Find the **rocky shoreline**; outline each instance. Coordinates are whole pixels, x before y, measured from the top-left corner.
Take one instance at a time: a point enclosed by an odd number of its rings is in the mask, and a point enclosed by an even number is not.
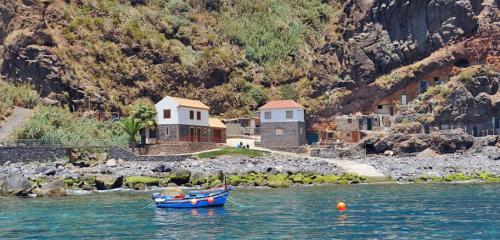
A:
[[[0,195],[35,196],[63,196],[67,191],[82,190],[91,191],[124,188],[142,190],[158,187],[174,187],[178,186],[208,188],[223,185],[222,172],[226,175],[227,183],[234,186],[250,186],[283,187],[307,184],[350,184],[370,182],[426,182],[461,181],[474,180],[493,182],[500,181],[500,155],[497,147],[486,147],[478,150],[460,154],[437,155],[428,153],[407,157],[385,156],[371,156],[364,158],[350,160],[371,165],[388,177],[384,179],[372,179],[348,173],[328,159],[314,159],[291,155],[269,154],[261,157],[225,156],[209,159],[200,159],[194,158],[177,162],[165,162],[127,161],[111,159],[98,161],[72,163],[65,161],[22,163],[5,163],[0,169]]]

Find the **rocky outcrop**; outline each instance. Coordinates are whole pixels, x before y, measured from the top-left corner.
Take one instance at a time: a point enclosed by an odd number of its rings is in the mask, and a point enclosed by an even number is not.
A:
[[[418,153],[427,149],[431,149],[436,152],[442,154],[448,154],[460,151],[465,151],[469,149],[473,146],[474,141],[473,137],[461,129],[457,129],[452,131],[428,134],[410,134],[394,132],[385,137],[381,138],[376,137],[364,140],[360,145],[360,147],[365,148],[370,153],[379,154],[383,154],[387,151],[392,151],[396,154],[402,155]]]
[[[3,181],[2,185],[0,189],[0,195],[9,195],[22,196],[26,196],[31,193],[32,189],[32,183],[27,178],[22,175],[18,174],[14,174],[16,175],[9,175],[4,178]]]
[[[344,59],[339,61],[346,63],[344,67],[354,81],[367,83],[374,80],[376,76],[386,73],[398,67],[409,64],[428,56],[433,52],[451,42],[466,38],[475,35],[480,27],[479,16],[484,8],[483,4],[488,5],[495,5],[495,3],[485,0],[466,0],[462,1],[448,0],[426,0],[416,1],[394,0],[351,0],[346,3],[341,20],[341,30],[345,52]]]
[[[32,191],[38,196],[43,197],[57,197],[64,196],[66,195],[65,188],[65,184],[63,180],[59,179],[55,179],[55,180],[49,182],[41,185],[39,188],[36,188]]]
[[[123,184],[124,177],[123,176],[103,175],[98,175],[95,179],[95,185],[98,191],[99,190],[108,190],[118,188],[122,186]]]
[[[436,124],[448,124],[452,123],[459,124],[478,124],[490,121],[494,117],[500,115],[500,93],[499,89],[500,83],[500,72],[489,69],[485,69],[477,68],[467,69],[456,77],[457,81],[446,85],[447,93],[436,95],[429,95],[427,99],[422,99],[422,103],[418,110],[425,112],[430,109]]]

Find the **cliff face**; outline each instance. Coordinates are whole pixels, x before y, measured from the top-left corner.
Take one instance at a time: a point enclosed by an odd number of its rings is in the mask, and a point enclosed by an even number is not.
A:
[[[378,76],[385,74],[398,67],[404,66],[420,60],[449,43],[475,35],[481,26],[482,19],[487,17],[480,15],[485,8],[489,9],[495,4],[488,0],[422,0],[418,1],[376,0],[351,0],[346,5],[341,19],[343,44],[346,54],[341,62],[345,62],[343,67],[354,80],[361,83],[370,83]],[[490,20],[485,22],[490,25]]]
[[[268,99],[293,98],[308,107],[308,112],[326,117],[341,112],[352,112],[369,109],[373,101],[386,95],[403,85],[442,67],[447,67],[462,59],[472,59],[481,64],[498,56],[499,2],[495,0],[421,0],[417,1],[395,0],[282,0],[278,1],[262,0],[237,1],[199,0],[139,1],[102,1],[90,0],[68,1],[58,0],[43,2],[32,0],[2,0],[0,7],[0,72],[7,81],[32,83],[42,96],[56,99],[77,109],[83,106],[115,110],[141,97],[156,101],[166,94],[203,100],[212,107],[212,113],[233,116],[248,113]],[[400,76],[388,86],[380,86],[379,80],[393,71],[410,66],[411,74]],[[472,51],[482,45],[481,51]]]

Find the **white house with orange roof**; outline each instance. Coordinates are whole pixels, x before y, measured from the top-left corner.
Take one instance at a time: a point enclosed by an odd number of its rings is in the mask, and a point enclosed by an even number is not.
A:
[[[264,147],[291,147],[300,146],[306,144],[305,108],[303,106],[292,100],[280,100],[278,101],[271,101],[259,108],[259,112],[261,121],[261,145]]]
[[[226,127],[219,119],[210,117],[209,112],[210,108],[201,101],[175,97],[166,96],[155,105],[157,116],[157,129],[152,131],[150,130],[147,134],[148,143],[156,142],[161,143],[176,141],[193,142],[211,142],[224,143],[226,140]]]

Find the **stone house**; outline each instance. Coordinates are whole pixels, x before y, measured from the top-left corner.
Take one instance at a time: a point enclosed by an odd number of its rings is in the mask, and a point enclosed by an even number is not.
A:
[[[418,80],[413,81],[399,88],[376,103],[373,107],[373,113],[383,115],[390,116],[394,116],[408,108],[412,107],[412,102],[417,98],[419,94],[426,92],[429,88],[435,86],[448,82],[451,73],[453,69],[453,66],[449,66],[433,72],[422,78]]]
[[[146,132],[147,144],[157,143],[180,142],[205,142],[226,143],[226,126],[218,119],[209,117],[209,107],[200,101],[196,100],[166,96],[155,105],[157,122],[157,128]]]
[[[227,119],[223,119],[222,121],[227,127],[227,128],[226,132],[228,137],[235,136],[233,137],[238,137],[244,135],[249,135],[251,136],[260,134],[260,119],[257,117],[238,117],[240,118]]]
[[[292,100],[282,100],[278,101],[271,101],[259,108],[259,113],[261,121],[261,145],[265,147],[297,147],[306,144],[305,108],[299,104]]]

